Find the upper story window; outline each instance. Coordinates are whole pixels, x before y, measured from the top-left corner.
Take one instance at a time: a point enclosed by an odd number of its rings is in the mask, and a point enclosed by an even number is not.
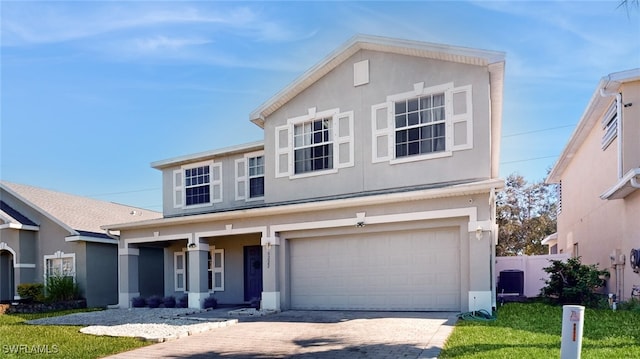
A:
[[[235,199],[248,201],[264,199],[264,170],[265,166],[264,159],[264,151],[257,151],[259,152],[247,153],[241,158],[235,160]]]
[[[372,136],[372,163],[380,162],[399,163],[450,156],[456,151],[473,149],[473,126],[472,89],[471,85],[456,87],[451,83],[427,87],[421,82],[413,85],[413,91],[389,95],[385,102],[371,106]]]
[[[395,113],[395,151],[396,157],[401,157],[445,151],[445,114],[444,93],[439,93],[405,100],[397,101],[394,103]]]
[[[248,159],[249,179],[249,198],[258,198],[264,196],[264,156],[258,156],[256,157],[251,157]]]
[[[353,111],[340,112],[338,108],[317,112],[315,107],[309,108],[307,114],[297,117],[288,119],[286,124],[275,128],[275,177],[289,177],[290,179],[335,173],[340,169],[354,166],[354,115]]]
[[[324,118],[308,122],[297,124],[294,127],[294,173],[299,174],[314,171],[333,169],[333,155],[332,122],[331,118]]]
[[[209,166],[202,166],[185,170],[184,178],[185,182],[185,200],[187,206],[206,203],[210,203],[210,170]]]
[[[173,192],[174,208],[195,207],[207,206],[216,203],[222,202],[222,162],[205,161],[193,164],[185,165],[180,168],[173,171]]]

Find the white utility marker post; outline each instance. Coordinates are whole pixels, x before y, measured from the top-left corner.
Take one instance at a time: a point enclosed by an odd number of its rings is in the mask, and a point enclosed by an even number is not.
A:
[[[584,313],[585,307],[576,305],[564,305],[563,308],[561,345],[561,359],[579,359],[581,355],[582,338],[584,321]]]

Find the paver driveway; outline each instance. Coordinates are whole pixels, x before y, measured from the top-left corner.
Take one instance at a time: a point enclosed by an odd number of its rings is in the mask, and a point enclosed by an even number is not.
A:
[[[444,342],[453,328],[456,318],[455,313],[431,312],[358,312],[336,311],[287,311],[278,314],[257,318],[241,318],[238,324],[134,350],[109,357],[134,359],[155,358],[315,358],[436,358]]]

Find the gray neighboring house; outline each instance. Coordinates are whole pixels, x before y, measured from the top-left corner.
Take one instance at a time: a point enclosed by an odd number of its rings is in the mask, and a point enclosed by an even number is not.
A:
[[[26,185],[1,181],[0,186],[0,301],[9,302],[20,298],[17,292],[18,285],[24,283],[44,283],[48,274],[55,273],[73,276],[89,306],[94,307],[116,304],[118,300],[118,262],[118,240],[112,235],[108,235],[100,226],[108,223],[137,221],[158,218],[160,213],[139,208],[72,195]]]
[[[250,120],[265,131],[263,141],[153,162],[151,166],[163,173],[163,218],[104,226],[109,230],[119,230],[120,307],[131,307],[131,299],[152,289],[159,295],[188,295],[189,307],[200,308],[207,297],[214,296],[221,305],[247,303],[259,299],[264,309],[462,311],[495,307],[494,258],[497,229],[495,218],[495,194],[505,183],[498,178],[505,53],[404,40],[358,35],[350,40],[250,114]]]

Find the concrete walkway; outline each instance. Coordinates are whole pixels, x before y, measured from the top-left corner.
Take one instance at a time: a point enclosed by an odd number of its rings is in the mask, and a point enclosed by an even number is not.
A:
[[[125,359],[166,358],[357,358],[436,358],[452,330],[456,320],[456,313],[442,312],[362,312],[340,311],[286,311],[281,313],[255,318],[241,318],[239,323],[230,327],[220,328],[178,339],[141,348],[109,357]]]

